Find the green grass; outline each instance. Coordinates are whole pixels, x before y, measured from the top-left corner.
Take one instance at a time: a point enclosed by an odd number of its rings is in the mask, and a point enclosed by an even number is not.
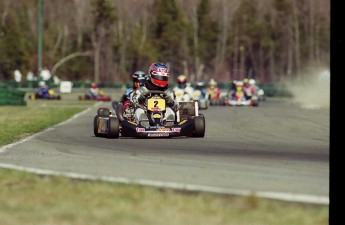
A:
[[[155,224],[164,225],[256,225],[325,225],[329,223],[329,207],[322,205],[304,204],[262,199],[252,195],[247,197],[195,192],[186,192],[142,186],[111,183],[99,181],[88,181],[56,176],[45,176],[7,169],[0,169],[0,224],[8,225],[25,224],[74,224],[78,225],[91,224],[151,225]],[[12,106],[0,107],[0,145],[6,144],[47,128],[64,120],[85,109],[95,102],[61,101],[30,101],[27,106]]]
[[[41,176],[5,169],[0,169],[0,224],[10,225],[15,224],[119,224],[123,225],[144,224],[150,225],[155,224],[173,225],[188,224],[203,225],[201,224],[222,225],[227,224],[246,225],[319,225],[328,224],[328,208],[324,206],[290,203],[260,199],[254,196],[242,197],[204,193],[181,192],[134,185],[130,185],[92,181],[85,181],[53,176]]]
[[[36,100],[34,101],[26,101],[28,102],[27,106],[0,106],[0,146],[6,144],[10,143],[24,137],[40,131],[48,127],[56,124],[69,118],[75,114],[85,109],[96,102],[84,101],[58,101]]]

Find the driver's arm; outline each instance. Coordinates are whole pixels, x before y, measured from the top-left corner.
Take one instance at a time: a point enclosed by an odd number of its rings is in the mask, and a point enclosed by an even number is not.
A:
[[[175,92],[170,89],[167,89],[165,92],[166,96],[165,98],[167,106],[172,107],[175,105],[175,99],[176,97]]]
[[[145,96],[145,95],[148,91],[149,90],[145,87],[142,87],[137,89],[135,90],[137,91],[133,92],[132,101],[134,103],[144,104],[146,99]]]

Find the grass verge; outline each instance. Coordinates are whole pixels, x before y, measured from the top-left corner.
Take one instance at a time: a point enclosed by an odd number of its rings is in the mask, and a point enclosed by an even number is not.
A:
[[[207,224],[212,225],[292,225],[328,225],[329,207],[321,205],[303,204],[262,199],[252,196],[234,196],[195,192],[185,192],[141,186],[92,181],[79,180],[56,176],[42,176],[29,173],[6,169],[0,169],[0,224],[12,225],[17,224],[117,224],[125,225],[146,224],[182,225],[180,224],[197,225]],[[95,102],[63,101],[30,101],[27,106],[12,106],[0,107],[0,145],[7,144],[61,122],[90,106]]]

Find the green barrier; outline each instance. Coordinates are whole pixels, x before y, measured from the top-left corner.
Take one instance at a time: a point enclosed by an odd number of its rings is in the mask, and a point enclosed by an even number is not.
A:
[[[27,92],[11,88],[1,86],[0,89],[0,105],[25,105],[27,104],[24,98],[26,93]]]

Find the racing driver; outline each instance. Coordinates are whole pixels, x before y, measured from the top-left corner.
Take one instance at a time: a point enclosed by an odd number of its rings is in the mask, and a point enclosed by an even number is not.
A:
[[[169,71],[167,65],[161,62],[155,62],[150,65],[148,71],[148,78],[145,83],[144,87],[137,88],[134,93],[132,99],[135,104],[139,103],[140,104],[144,104],[146,99],[145,100],[145,95],[148,91],[152,90],[157,91],[164,91],[166,95],[165,96],[166,104],[167,104],[165,116],[164,120],[166,121],[166,125],[173,125],[175,120],[175,113],[173,109],[176,108],[175,93],[168,87]],[[137,122],[142,121],[148,121],[145,123],[141,123],[145,126],[149,126],[148,118],[143,109],[137,108],[134,115]]]

